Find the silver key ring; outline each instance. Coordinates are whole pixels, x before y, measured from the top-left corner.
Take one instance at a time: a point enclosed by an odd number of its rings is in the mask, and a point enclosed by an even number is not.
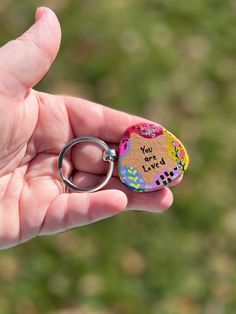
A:
[[[66,186],[66,193],[68,190],[68,188],[74,190],[78,192],[94,192],[100,189],[106,185],[109,181],[113,174],[114,168],[114,162],[116,158],[117,155],[115,150],[110,148],[105,142],[97,138],[93,137],[78,137],[69,142],[64,146],[59,155],[58,164],[58,172],[61,178],[62,179]],[[83,142],[93,143],[97,144],[99,146],[104,150],[103,155],[103,160],[109,162],[109,168],[106,176],[102,182],[96,186],[91,188],[81,188],[75,185],[71,182],[71,178],[69,179],[64,177],[62,172],[63,164],[63,160],[67,151],[73,146],[79,143],[85,143]]]

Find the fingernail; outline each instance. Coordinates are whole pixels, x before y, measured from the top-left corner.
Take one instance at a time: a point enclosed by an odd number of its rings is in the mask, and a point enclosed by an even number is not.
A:
[[[161,211],[164,211],[171,207],[171,206],[173,202],[173,195],[171,191],[167,188],[166,187],[165,192],[160,202]]]
[[[119,190],[110,190],[111,193],[112,191],[112,202],[114,209],[115,212],[119,212],[124,210],[127,206],[127,201],[128,203],[127,197],[125,193]]]
[[[45,8],[44,7],[40,7],[38,8],[37,8],[35,16],[35,21],[37,22],[43,15],[45,11]]]

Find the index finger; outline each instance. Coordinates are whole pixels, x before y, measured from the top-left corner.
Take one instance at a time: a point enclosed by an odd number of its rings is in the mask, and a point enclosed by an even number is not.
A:
[[[73,97],[69,97],[65,96],[65,102],[69,118],[73,132],[75,137],[80,136],[92,136],[100,138],[111,143],[119,143],[121,137],[124,131],[129,127],[136,124],[144,122],[152,122],[143,118],[139,117],[120,111],[95,103],[82,99]]]

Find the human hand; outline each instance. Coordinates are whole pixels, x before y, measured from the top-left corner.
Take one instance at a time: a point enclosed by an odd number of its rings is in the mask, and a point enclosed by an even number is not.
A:
[[[74,227],[91,223],[108,217],[121,212],[126,208],[143,209],[150,211],[162,211],[170,207],[173,199],[171,191],[166,187],[158,191],[149,193],[136,193],[126,188],[119,180],[116,168],[113,177],[109,184],[101,191],[94,193],[64,193],[64,185],[58,175],[57,168],[58,155],[64,145],[74,137],[83,136],[94,136],[102,139],[116,148],[122,133],[127,127],[140,122],[144,122],[144,119],[121,112],[81,99],[71,97],[51,95],[39,92],[31,88],[45,75],[56,56],[59,48],[61,35],[59,23],[54,13],[49,8],[38,8],[36,15],[36,22],[27,32],[17,39],[0,48],[0,132],[1,136],[0,155],[0,248],[10,247],[26,241],[38,235],[55,233]],[[83,186],[94,185],[106,173],[107,165],[101,159],[101,153],[100,149],[89,144],[81,144],[74,147],[64,161],[64,173],[68,176],[72,169],[76,170],[73,183]]]

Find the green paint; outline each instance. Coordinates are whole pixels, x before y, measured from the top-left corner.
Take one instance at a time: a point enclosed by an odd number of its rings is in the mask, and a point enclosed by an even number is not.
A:
[[[131,183],[130,186],[136,188],[134,189],[139,189],[140,188],[140,184],[137,184]]]
[[[135,177],[133,177],[129,176],[128,178],[133,181],[136,182],[137,182],[138,178],[137,176]]]

